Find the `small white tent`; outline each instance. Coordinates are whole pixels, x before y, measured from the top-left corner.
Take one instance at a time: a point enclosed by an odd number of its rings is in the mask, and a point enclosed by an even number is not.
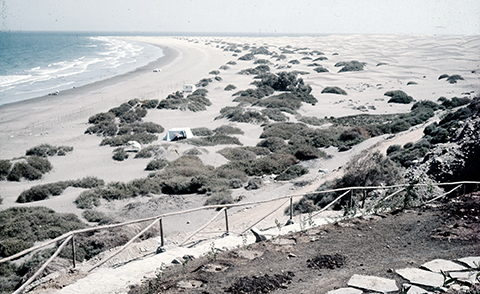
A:
[[[169,130],[164,137],[163,140],[168,141],[174,141],[193,138],[194,136],[190,128],[186,127],[182,127],[184,128],[174,128]]]

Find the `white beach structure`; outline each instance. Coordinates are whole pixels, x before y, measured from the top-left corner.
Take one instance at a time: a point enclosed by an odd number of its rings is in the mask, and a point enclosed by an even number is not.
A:
[[[194,136],[190,128],[186,127],[181,127],[183,128],[173,128],[168,131],[167,132],[164,137],[163,140],[168,141],[174,141],[193,138]]]
[[[184,84],[183,87],[183,92],[186,94],[190,94],[194,92],[195,90],[195,86],[191,84]]]

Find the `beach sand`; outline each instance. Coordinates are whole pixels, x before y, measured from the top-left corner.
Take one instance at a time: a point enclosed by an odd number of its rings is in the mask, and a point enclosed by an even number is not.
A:
[[[316,105],[304,104],[298,112],[303,116],[337,117],[364,113],[377,114],[409,112],[411,105],[389,103],[385,92],[391,90],[403,90],[415,99],[436,101],[441,95],[448,98],[479,95],[480,89],[480,36],[457,37],[453,36],[409,36],[405,35],[373,36],[353,36],[295,37],[272,37],[262,38],[240,37],[125,37],[133,40],[147,42],[164,48],[164,57],[132,72],[92,84],[61,92],[58,96],[46,96],[0,107],[0,159],[11,159],[24,156],[27,149],[42,144],[73,146],[74,150],[66,155],[49,158],[54,168],[39,181],[0,182],[0,196],[4,199],[0,209],[16,206],[47,206],[58,212],[72,212],[80,216],[82,212],[73,202],[83,189],[69,188],[60,196],[32,203],[22,204],[15,203],[17,196],[23,191],[35,185],[94,176],[109,182],[116,181],[126,182],[149,175],[144,169],[150,159],[134,159],[118,162],[112,159],[113,147],[99,146],[102,137],[84,134],[91,115],[108,110],[132,99],[164,99],[170,93],[181,90],[184,84],[196,84],[201,78],[214,77],[208,73],[234,60],[237,65],[229,65],[230,69],[219,71],[223,81],[214,81],[206,87],[212,105],[206,111],[196,112],[173,110],[150,110],[144,120],[160,124],[167,130],[174,127],[205,127],[212,129],[224,125],[231,125],[241,128],[245,134],[237,136],[244,145],[252,146],[259,142],[262,129],[260,125],[231,122],[225,119],[215,119],[223,107],[236,105],[231,94],[237,91],[255,87],[251,84],[253,76],[236,74],[241,70],[258,66],[252,62],[237,60],[248,51],[233,56],[234,52],[223,50],[230,43],[267,46],[270,51],[280,52],[280,48],[320,50],[328,60],[318,61],[330,72],[317,74],[308,65],[313,62],[299,50],[287,55],[287,59],[279,61],[266,55],[255,55],[278,65],[292,67],[280,69],[271,65],[272,72],[299,70],[310,72],[302,78],[312,87],[312,93],[319,101]],[[325,150],[334,157],[327,159],[320,159],[304,164],[311,172],[299,179],[311,182],[307,187],[295,188],[292,183],[269,183],[263,189],[248,191],[240,189],[234,191],[234,197],[244,195],[246,202],[287,195],[311,192],[321,183],[336,176],[332,171],[345,164],[351,157],[365,149],[375,146],[384,152],[390,144],[402,144],[422,138],[422,127],[398,135],[390,141],[383,137],[370,139],[346,152],[340,153],[332,148]],[[118,219],[138,218],[202,205],[206,198],[198,196],[175,196],[164,202],[163,210],[147,209],[129,214],[122,210],[129,203],[150,201],[149,197],[104,204],[98,209],[117,214]],[[209,211],[189,216],[190,225],[184,217],[172,218],[166,231],[170,234],[181,234],[178,239],[202,225],[200,219],[209,219],[216,212]],[[243,220],[261,215],[278,204],[269,204],[254,210],[238,210],[237,218],[231,220],[232,227],[241,230],[249,225]],[[206,164],[218,166],[228,161],[216,151],[226,146],[204,147],[205,152],[199,156]],[[333,67],[338,61],[358,60],[367,64],[364,71],[338,73],[339,67]],[[167,143],[165,158],[171,160],[193,147],[186,144]],[[443,74],[459,74],[465,79],[453,85],[437,78]],[[348,95],[320,94],[326,86],[337,86],[347,91]],[[282,210],[270,217],[286,220]],[[230,92],[223,89],[231,83],[238,89]],[[301,64],[293,65],[287,61],[298,59]],[[158,144],[165,144],[160,133]],[[319,169],[327,170],[327,174],[319,173]],[[296,122],[296,118],[290,115],[290,121]],[[161,68],[161,73],[152,71]]]

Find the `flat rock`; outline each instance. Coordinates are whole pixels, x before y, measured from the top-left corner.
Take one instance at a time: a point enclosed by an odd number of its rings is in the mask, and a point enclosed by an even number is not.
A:
[[[410,287],[408,291],[407,290],[407,294],[432,294],[432,292],[430,292],[420,287],[413,285],[407,284],[403,284],[403,288],[405,289],[409,287]]]
[[[399,290],[396,284],[395,280],[384,278],[372,276],[365,276],[356,274],[352,276],[347,285],[351,287],[355,287],[367,290],[384,293],[391,292]]]
[[[406,268],[404,269],[396,270],[397,275],[398,274],[411,283],[425,286],[434,287],[439,287],[443,286],[444,279],[441,274],[428,271],[416,268]]]
[[[439,273],[443,272],[458,271],[466,270],[467,268],[449,260],[440,259],[436,259],[434,260],[433,260],[423,264],[422,267],[427,269],[433,272]]]
[[[476,277],[480,272],[476,271],[467,271],[465,272],[451,272],[449,273],[452,278],[457,278],[459,281],[468,283],[473,285],[474,284],[477,282]]]
[[[467,265],[472,268],[476,268],[480,266],[480,256],[475,256],[477,257],[467,257],[459,259],[457,260]]]
[[[334,290],[329,291],[325,294],[362,294],[363,292],[364,291],[355,288],[351,288],[350,287],[346,288],[341,288]]]

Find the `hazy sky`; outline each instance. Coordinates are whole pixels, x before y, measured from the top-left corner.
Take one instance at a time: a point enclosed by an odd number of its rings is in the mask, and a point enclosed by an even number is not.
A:
[[[480,0],[291,0],[100,0],[0,0],[1,22],[1,30],[99,31],[121,31],[219,33],[228,33],[333,34],[337,33],[348,34],[384,34],[391,33],[414,34],[446,34],[463,35],[480,34]]]

